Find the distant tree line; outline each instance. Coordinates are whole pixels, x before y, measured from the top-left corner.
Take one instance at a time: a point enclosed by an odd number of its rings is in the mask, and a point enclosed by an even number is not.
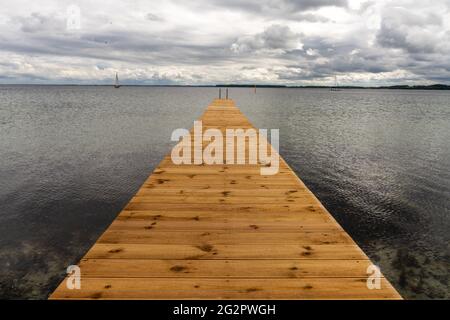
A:
[[[394,89],[417,90],[450,90],[450,85],[440,84],[434,84],[432,85],[404,85],[382,86],[373,87],[371,86],[339,86],[339,88],[346,89]],[[216,87],[228,87],[255,88],[253,87],[260,88],[334,88],[334,86],[298,86],[276,85],[265,85],[243,84],[217,84]]]

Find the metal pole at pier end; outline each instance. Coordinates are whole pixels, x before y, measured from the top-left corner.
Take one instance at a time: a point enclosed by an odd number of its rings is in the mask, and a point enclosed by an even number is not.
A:
[[[221,88],[219,88],[219,99],[221,99]]]
[[[226,98],[228,101],[228,88],[226,88]]]

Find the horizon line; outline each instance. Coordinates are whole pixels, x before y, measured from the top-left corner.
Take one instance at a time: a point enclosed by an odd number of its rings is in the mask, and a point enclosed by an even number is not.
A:
[[[248,84],[250,83],[236,84],[219,83],[215,84],[121,84],[121,87],[214,87],[221,88],[219,87],[255,88],[253,87],[260,88],[337,88],[335,87],[346,89],[373,89],[396,88],[402,89],[426,88],[441,88],[450,89],[450,85],[441,83],[427,84],[401,84],[369,86],[361,85],[341,85],[337,86],[329,85],[298,85],[276,84]],[[0,83],[0,86],[78,86],[90,86],[113,87],[115,84],[85,84],[77,83],[73,84],[55,83]]]

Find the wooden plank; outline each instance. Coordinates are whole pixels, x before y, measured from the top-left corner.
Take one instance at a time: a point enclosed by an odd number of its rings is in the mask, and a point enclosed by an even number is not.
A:
[[[182,231],[186,232],[193,231],[210,231],[219,232],[223,230],[241,232],[252,232],[263,233],[274,232],[278,233],[282,232],[297,233],[300,229],[304,232],[320,232],[335,231],[335,226],[331,220],[325,221],[319,218],[299,222],[298,220],[278,222],[270,221],[256,221],[253,219],[244,220],[226,219],[214,219],[213,221],[206,219],[201,220],[198,215],[191,218],[183,220],[175,220],[163,221],[131,219],[126,220],[116,219],[110,227],[110,230],[124,231],[127,230],[133,231],[144,230],[163,231],[167,232],[176,231]]]
[[[161,196],[184,197],[217,197],[221,198],[226,197],[252,198],[254,197],[277,198],[283,197],[290,198],[300,198],[309,197],[310,193],[304,189],[287,188],[270,190],[266,189],[258,190],[248,189],[234,190],[230,188],[228,190],[222,186],[221,188],[210,188],[206,189],[185,187],[187,188],[159,188],[155,189],[149,188],[141,188],[136,195],[136,197],[156,197]]]
[[[311,204],[311,202],[305,203],[264,204],[254,203],[233,204],[231,203],[223,204],[225,203],[204,203],[200,204],[192,203],[149,203],[143,202],[135,203],[131,202],[126,206],[125,210],[131,211],[162,210],[166,209],[169,210],[179,210],[179,212],[196,210],[200,212],[212,212],[217,210],[220,211],[231,212],[258,213],[271,212],[275,214],[289,212],[295,213],[309,208],[312,211],[317,210],[317,202]]]
[[[97,242],[89,251],[84,258],[109,259],[184,259],[188,260],[209,259],[257,259],[261,260],[288,259],[306,259],[327,260],[331,259],[352,260],[363,260],[367,259],[366,255],[356,246],[352,244],[348,245],[314,245],[286,244],[279,246],[272,246],[257,244],[248,244],[218,245],[210,246],[203,244],[153,244],[101,243]]]
[[[269,212],[248,212],[224,211],[219,208],[206,210],[192,210],[178,211],[175,209],[155,209],[140,211],[129,211],[125,210],[121,212],[115,221],[125,220],[140,221],[138,220],[155,221],[180,221],[185,222],[193,220],[197,222],[204,221],[210,221],[228,223],[232,222],[241,223],[255,224],[255,217],[257,217],[259,223],[256,225],[261,225],[265,223],[267,225],[278,225],[278,222],[288,222],[307,223],[312,221],[316,222],[319,221],[328,222],[333,220],[329,216],[315,212],[311,212],[308,206],[293,212],[288,211],[268,213]],[[301,215],[301,220],[299,220],[299,215]]]
[[[53,298],[58,299],[400,299],[400,297],[392,287],[385,279],[381,279],[381,290],[369,290],[366,285],[366,278],[319,278],[297,279],[193,279],[167,278],[88,278],[83,281],[83,290],[69,290],[62,284],[55,292]]]
[[[263,163],[231,165],[175,165],[168,154],[150,176],[116,219],[86,254],[79,264],[82,274],[82,289],[68,290],[64,280],[52,295],[51,299],[397,299],[402,298],[381,274],[382,287],[379,291],[367,288],[367,269],[372,263],[351,238],[339,225],[281,157],[277,175],[262,176],[259,171],[268,164]],[[254,128],[231,100],[214,100],[201,118],[203,124],[202,131],[215,127],[222,132],[232,128]],[[200,135],[194,133],[191,138],[191,155],[196,150],[204,150],[207,144],[193,145]],[[245,161],[249,159],[248,151],[255,147],[245,146]]]
[[[165,196],[136,196],[131,199],[130,204],[157,203],[170,203],[174,204],[178,203],[183,204],[224,204],[277,204],[281,202],[286,203],[291,203],[308,204],[312,205],[316,203],[316,201],[308,195],[296,197],[298,198],[285,196],[276,198],[268,197],[244,197],[228,196],[224,197],[206,196],[186,196],[182,195],[173,197],[167,195]]]
[[[325,232],[304,232],[299,228],[299,232],[285,232],[281,233],[267,232],[237,232],[224,230],[219,232],[209,231],[173,231],[169,232],[165,231],[147,230],[122,230],[110,229],[101,236],[97,243],[129,243],[140,244],[144,243],[155,244],[178,244],[191,243],[197,245],[201,245],[205,244],[212,245],[255,244],[280,245],[295,244],[302,244],[306,245],[315,244],[353,244],[352,240],[344,231],[336,230]]]
[[[362,278],[367,276],[367,269],[371,264],[370,260],[329,260],[326,264],[319,260],[270,260],[263,263],[259,260],[166,260],[130,259],[85,259],[81,261],[80,266],[83,271],[83,277],[92,278],[99,278],[103,277],[112,278],[125,278],[129,277],[148,278],[268,278],[298,278],[321,277],[337,278],[348,277],[354,278],[358,277]]]

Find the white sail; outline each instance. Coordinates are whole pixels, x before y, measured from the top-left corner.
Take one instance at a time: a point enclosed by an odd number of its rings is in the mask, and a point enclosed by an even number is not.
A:
[[[117,88],[121,87],[120,86],[119,81],[118,74],[116,71],[115,82],[114,87]]]
[[[332,91],[341,91],[340,87],[339,89],[339,85],[336,74],[334,78],[335,81],[334,86],[333,86],[329,89]]]

